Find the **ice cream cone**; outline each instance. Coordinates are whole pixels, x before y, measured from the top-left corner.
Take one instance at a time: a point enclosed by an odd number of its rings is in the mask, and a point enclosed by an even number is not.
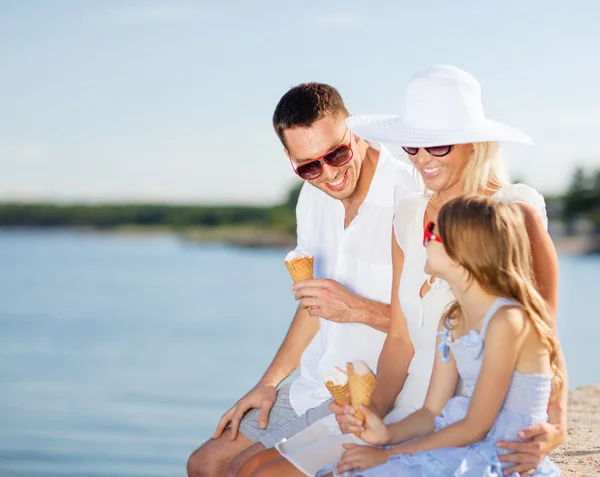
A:
[[[348,397],[349,387],[348,382],[344,385],[337,385],[332,382],[334,381],[326,381],[325,385],[331,394],[336,404],[343,407],[346,404],[350,403],[350,398]]]
[[[325,384],[337,405],[343,407],[345,404],[350,403],[349,393],[348,376],[347,372],[344,369],[334,366],[329,375],[325,379]]]
[[[314,257],[304,255],[290,259],[286,258],[284,262],[294,282],[295,283],[304,280],[313,278],[314,262]],[[310,311],[310,307],[307,307],[307,311]]]
[[[286,266],[295,283],[303,280],[313,278],[314,257],[301,257],[292,259],[291,261],[285,261]]]
[[[366,406],[370,405],[371,399],[376,383],[376,377],[368,368],[364,363],[362,363],[367,372],[357,374],[352,363],[347,363],[348,382],[350,394],[351,404],[354,408],[356,417],[364,421],[365,417],[360,408],[360,403]]]

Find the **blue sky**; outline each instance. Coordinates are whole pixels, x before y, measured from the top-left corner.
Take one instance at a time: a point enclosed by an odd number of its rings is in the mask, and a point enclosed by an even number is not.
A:
[[[401,2],[397,1],[184,1],[0,0],[0,199],[40,199],[71,201],[277,202],[296,180],[271,126],[271,113],[281,95],[291,86],[304,81],[324,81],[338,87],[352,113],[397,113],[407,80],[415,72],[436,63],[454,64],[473,73],[481,81],[487,116],[523,129],[534,138],[534,146],[506,146],[505,153],[510,173],[547,193],[564,190],[575,164],[600,168],[600,32],[598,25],[600,2],[538,0]]]

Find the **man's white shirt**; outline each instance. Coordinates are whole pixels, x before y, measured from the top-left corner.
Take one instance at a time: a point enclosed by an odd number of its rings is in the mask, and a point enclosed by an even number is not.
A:
[[[296,208],[297,224],[297,249],[307,252],[315,257],[315,278],[331,278],[359,296],[386,304],[390,304],[392,283],[392,227],[395,203],[422,190],[422,186],[416,170],[411,166],[393,157],[386,148],[378,144],[370,144],[381,153],[368,193],[355,218],[349,226],[344,229],[345,209],[341,201],[331,197],[324,192],[307,183],[302,188]],[[360,359],[364,361],[375,371],[386,334],[367,325],[354,323],[335,323],[321,318],[319,330],[304,352],[301,358],[300,375],[291,385],[290,400],[295,412],[299,415],[331,398],[324,382],[335,366],[345,369],[346,363]]]

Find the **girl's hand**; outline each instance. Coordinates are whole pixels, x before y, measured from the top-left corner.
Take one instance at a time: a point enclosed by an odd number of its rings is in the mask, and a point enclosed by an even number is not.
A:
[[[343,446],[346,450],[338,463],[337,472],[341,473],[346,471],[355,470],[364,470],[384,464],[388,461],[389,455],[387,451],[382,449],[366,446],[362,446],[354,444],[343,444]]]
[[[361,439],[373,445],[386,445],[390,443],[390,434],[388,429],[381,418],[369,408],[361,404],[360,408],[365,416],[365,421],[363,424],[360,420],[354,416],[354,409],[350,406],[346,406],[345,413],[352,415],[348,417],[348,421],[350,424],[350,431],[353,432],[358,433]]]

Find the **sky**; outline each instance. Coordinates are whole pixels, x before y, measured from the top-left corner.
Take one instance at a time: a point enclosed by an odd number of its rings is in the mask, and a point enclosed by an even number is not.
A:
[[[352,114],[399,114],[404,90],[412,74],[434,64],[453,64],[469,71],[481,82],[486,116],[524,130],[534,139],[534,146],[508,145],[503,148],[511,178],[525,181],[545,194],[564,192],[576,165],[600,169],[600,28],[600,1],[508,0],[489,2],[474,0],[401,2],[396,0],[342,1],[186,1],[0,0],[0,200],[80,202],[277,203],[297,181],[271,125],[272,112],[280,97],[293,85],[309,81],[327,82],[339,90]]]

